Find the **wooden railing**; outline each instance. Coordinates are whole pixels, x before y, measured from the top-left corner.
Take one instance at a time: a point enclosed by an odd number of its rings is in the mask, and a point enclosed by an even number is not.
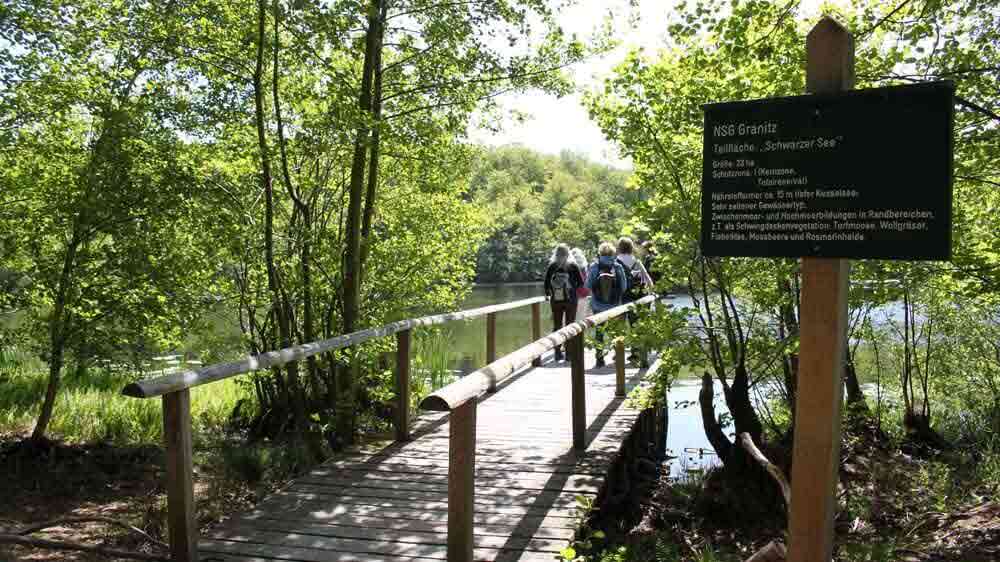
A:
[[[496,390],[497,384],[508,378],[521,367],[536,361],[546,352],[559,345],[566,344],[571,366],[571,423],[573,447],[578,451],[585,450],[586,417],[584,371],[584,333],[587,328],[594,327],[625,314],[633,308],[649,304],[657,298],[653,294],[641,299],[580,320],[533,342],[442,388],[423,399],[419,407],[424,410],[449,412],[448,517],[447,562],[469,562],[473,560],[474,536],[474,487],[477,405],[480,399]],[[616,343],[616,396],[625,396],[625,368],[623,344],[619,339]]]
[[[397,440],[405,441],[410,439],[409,405],[411,332],[415,328],[486,316],[487,327],[486,340],[487,363],[500,363],[496,359],[496,313],[531,305],[531,328],[533,341],[541,338],[541,305],[547,297],[537,297],[450,313],[405,320],[324,340],[248,357],[240,361],[218,364],[199,369],[140,381],[127,385],[122,391],[124,395],[139,398],[162,397],[166,466],[169,543],[173,562],[194,562],[198,560],[197,546],[198,538],[193,490],[192,433],[189,389],[238,375],[279,366],[323,353],[354,346],[370,340],[395,334],[397,339],[395,431]],[[529,360],[540,366],[540,353]],[[471,495],[468,508],[471,518]]]

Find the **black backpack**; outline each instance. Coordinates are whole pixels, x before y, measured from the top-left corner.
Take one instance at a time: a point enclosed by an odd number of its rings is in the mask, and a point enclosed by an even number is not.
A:
[[[630,268],[626,264],[616,257],[616,260],[622,267],[625,273],[626,283],[626,287],[624,293],[625,298],[629,300],[635,300],[641,297],[644,287],[641,270],[639,266],[639,261],[635,260]]]
[[[558,268],[553,271],[550,279],[551,299],[554,302],[565,302],[571,300],[571,293],[573,289],[571,285],[569,273],[565,268]]]
[[[616,304],[620,299],[621,290],[615,270],[615,263],[604,263],[599,261],[597,265],[598,269],[598,274],[594,286],[594,298],[599,301],[606,304]]]

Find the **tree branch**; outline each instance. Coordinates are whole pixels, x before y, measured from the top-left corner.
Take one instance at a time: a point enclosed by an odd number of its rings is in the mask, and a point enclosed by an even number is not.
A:
[[[123,558],[153,562],[169,562],[169,559],[165,556],[120,550],[100,546],[88,545],[66,541],[57,541],[20,536],[21,535],[0,534],[0,544],[14,544],[56,550],[65,550],[95,553],[112,557]]]
[[[903,8],[910,3],[911,0],[904,0],[878,21],[865,31],[861,32],[856,35],[856,41],[865,36],[871,33]]]
[[[786,505],[786,509],[790,511],[791,503],[791,490],[789,482],[779,467],[775,465],[769,460],[763,454],[755,445],[749,433],[745,432],[739,434],[739,443],[750,455],[756,461],[771,475],[780,488]]]
[[[154,538],[144,531],[127,523],[112,518],[100,516],[91,516],[89,517],[66,517],[46,522],[41,523],[21,529],[17,534],[24,536],[52,527],[67,524],[93,522],[101,522],[117,526],[131,532],[139,535],[155,545],[165,549],[169,549],[168,545]]]

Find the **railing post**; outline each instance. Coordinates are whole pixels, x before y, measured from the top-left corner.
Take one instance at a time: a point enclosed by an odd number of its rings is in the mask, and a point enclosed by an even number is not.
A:
[[[169,542],[172,562],[198,562],[197,541],[197,530],[193,492],[192,434],[189,390],[185,389],[164,394],[162,398],[164,431],[164,440],[166,451],[166,463],[168,522]]]
[[[407,329],[397,333],[396,374],[395,378],[396,392],[396,403],[395,428],[397,441],[407,441],[411,438],[409,433],[410,423],[410,364],[411,330]]]
[[[568,341],[571,364],[571,402],[573,441],[573,447],[579,451],[585,450],[586,446],[585,438],[586,424],[584,365],[584,347],[583,334],[581,333]]]
[[[624,397],[626,393],[625,392],[625,349],[624,340],[620,337],[615,340],[615,358],[616,380],[616,386],[615,397]]]
[[[532,341],[538,341],[541,337],[541,304],[537,302],[531,305],[531,319]],[[541,357],[538,357],[532,360],[532,365],[536,367],[541,366]]]
[[[486,363],[488,364],[493,363],[496,359],[496,313],[487,313],[487,320]]]
[[[447,562],[472,562],[474,545],[474,490],[477,400],[471,399],[451,411],[449,418],[448,512]]]

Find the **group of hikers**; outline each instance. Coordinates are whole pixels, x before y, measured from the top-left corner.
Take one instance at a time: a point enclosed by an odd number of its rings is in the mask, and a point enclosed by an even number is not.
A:
[[[644,244],[645,254],[645,263],[637,258],[633,241],[626,236],[617,240],[617,246],[609,242],[603,242],[599,245],[597,258],[589,264],[581,249],[559,244],[555,247],[544,277],[544,289],[551,305],[554,330],[558,330],[580,318],[586,317],[589,309],[597,313],[637,300],[652,289],[654,281],[648,270],[655,253],[650,243]],[[596,329],[597,349],[597,367],[604,366],[603,331],[600,326]],[[564,355],[561,346],[555,346],[555,361],[563,361]],[[635,312],[629,312],[627,316],[630,323],[635,321]],[[629,361],[637,358],[635,352]]]

